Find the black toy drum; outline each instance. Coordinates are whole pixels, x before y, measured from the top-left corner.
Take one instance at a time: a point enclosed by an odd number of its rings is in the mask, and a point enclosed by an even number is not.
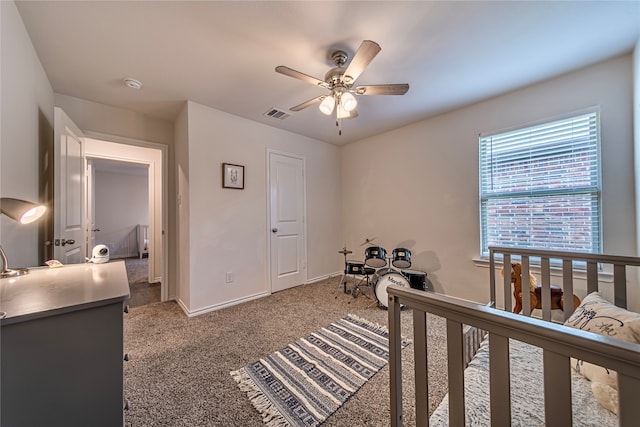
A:
[[[409,268],[411,265],[411,250],[404,248],[395,248],[392,253],[392,265],[397,268]]]
[[[365,249],[365,264],[371,267],[378,268],[383,267],[387,265],[386,255],[386,251],[384,248],[376,246],[372,246]]]
[[[419,290],[425,291],[427,290],[426,279],[427,273],[425,272],[414,270],[402,270],[402,273],[407,279],[411,288]]]
[[[355,261],[348,261],[347,264],[347,274],[363,274],[364,267],[364,263],[363,262]]]
[[[374,269],[365,267],[364,262],[354,261],[347,261],[347,274],[364,275],[372,275],[376,272]]]

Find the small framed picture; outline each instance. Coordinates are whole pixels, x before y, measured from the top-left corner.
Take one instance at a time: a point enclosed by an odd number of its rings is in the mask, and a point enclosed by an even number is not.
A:
[[[226,163],[223,163],[223,188],[244,189],[244,166]]]

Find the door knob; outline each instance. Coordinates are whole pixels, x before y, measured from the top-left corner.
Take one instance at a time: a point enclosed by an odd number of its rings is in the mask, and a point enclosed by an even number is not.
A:
[[[94,232],[98,232],[101,230],[98,228],[90,230]]]
[[[64,245],[69,244],[71,245],[75,244],[75,240],[71,239],[65,240],[67,239],[61,239],[61,242],[60,242],[62,246],[66,246]]]
[[[274,233],[277,233],[278,229],[275,227],[273,228],[272,229],[271,231]]]

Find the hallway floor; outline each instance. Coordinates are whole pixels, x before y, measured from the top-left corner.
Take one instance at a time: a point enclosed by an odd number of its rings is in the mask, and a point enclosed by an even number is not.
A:
[[[145,257],[141,259],[137,258],[125,258],[125,263],[130,289],[131,296],[129,302],[129,307],[136,307],[161,301],[161,283],[148,283],[148,258]]]

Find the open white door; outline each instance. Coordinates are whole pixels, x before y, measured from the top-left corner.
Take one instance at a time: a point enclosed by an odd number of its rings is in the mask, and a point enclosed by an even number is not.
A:
[[[306,283],[306,261],[304,216],[305,204],[304,177],[304,160],[296,157],[269,152],[270,216],[270,223],[271,291],[275,292]]]
[[[62,109],[56,107],[54,111],[54,204],[53,208],[54,216],[54,226],[53,257],[64,264],[85,263],[87,243],[87,221],[85,199],[85,167],[83,134]]]

